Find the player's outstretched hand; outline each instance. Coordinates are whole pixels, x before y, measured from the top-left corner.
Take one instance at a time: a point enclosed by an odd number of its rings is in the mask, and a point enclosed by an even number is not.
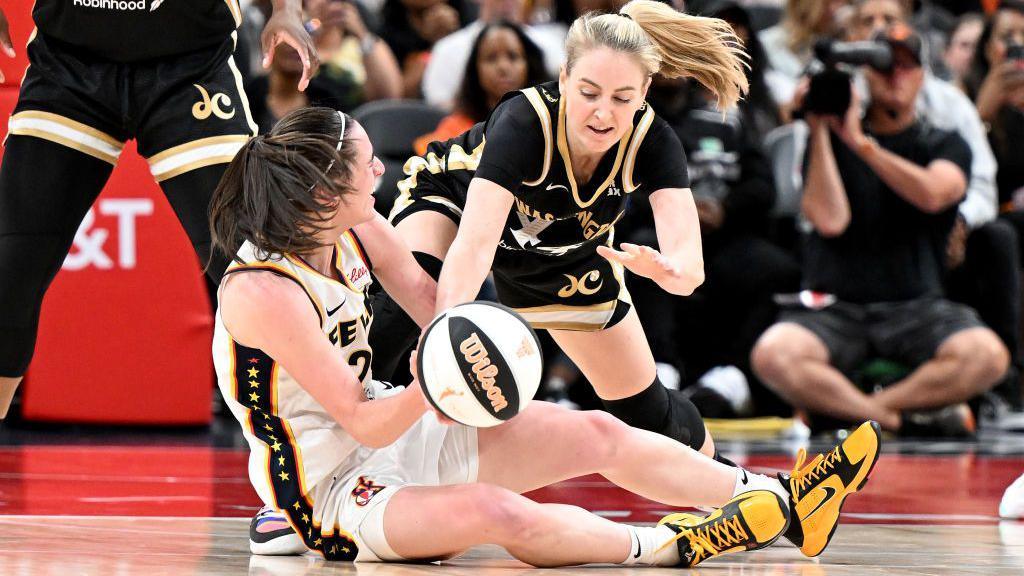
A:
[[[418,350],[413,350],[410,355],[410,360],[409,371],[413,378],[410,387],[419,390],[424,396],[423,401],[434,413],[439,422],[445,425],[457,424],[452,420],[433,407],[426,398],[426,394],[418,380],[417,364]]]
[[[0,9],[0,50],[2,50],[5,55],[11,58],[15,57],[15,53],[10,35],[9,26],[8,21],[2,9]],[[0,70],[0,84],[6,79]]]
[[[635,274],[649,278],[661,285],[668,283],[680,276],[681,272],[671,261],[657,250],[650,247],[628,243],[621,243],[621,251],[605,246],[597,246],[597,253],[610,261],[619,263]]]
[[[316,48],[303,24],[301,12],[296,10],[281,9],[275,11],[267,23],[261,35],[261,42],[264,54],[263,65],[265,69],[269,68],[273,60],[276,46],[282,42],[294,48],[299,55],[303,65],[303,73],[299,81],[298,90],[304,91],[319,67],[319,61]]]

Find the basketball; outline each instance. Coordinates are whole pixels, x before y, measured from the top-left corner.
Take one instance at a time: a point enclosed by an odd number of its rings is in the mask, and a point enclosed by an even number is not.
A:
[[[435,409],[456,422],[475,427],[491,427],[508,420],[525,408],[536,392],[540,383],[542,368],[540,345],[535,333],[523,318],[509,308],[494,303],[481,301],[458,305],[439,315],[423,332],[418,349],[417,367],[420,383],[429,401]]]

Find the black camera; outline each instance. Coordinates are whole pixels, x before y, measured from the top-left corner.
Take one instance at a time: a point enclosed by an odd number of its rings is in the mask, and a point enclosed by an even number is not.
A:
[[[815,61],[808,67],[810,85],[801,108],[794,114],[798,119],[808,112],[823,115],[844,116],[852,101],[850,67],[866,65],[882,73],[891,72],[893,65],[893,56],[891,46],[883,40],[848,42],[821,40],[814,45]]]

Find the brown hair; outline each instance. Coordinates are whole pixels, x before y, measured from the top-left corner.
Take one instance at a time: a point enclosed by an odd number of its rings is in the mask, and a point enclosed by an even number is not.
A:
[[[668,78],[687,76],[693,77],[717,96],[719,109],[724,110],[734,105],[749,88],[745,72],[746,54],[729,24],[722,20],[684,14],[665,4],[651,0],[632,0],[616,14],[587,13],[572,23],[566,42],[567,59],[566,70],[570,71],[581,55],[594,47],[603,47],[637,56],[648,75],[659,73]]]
[[[239,151],[228,166],[212,197],[209,218],[214,247],[237,261],[236,252],[244,240],[253,243],[259,256],[309,251],[319,246],[316,234],[328,227],[324,223],[331,219],[340,199],[352,191],[348,183],[356,148],[341,135],[343,124],[347,135],[353,122],[333,109],[321,107],[307,107],[293,111],[280,120],[268,134],[253,137]]]

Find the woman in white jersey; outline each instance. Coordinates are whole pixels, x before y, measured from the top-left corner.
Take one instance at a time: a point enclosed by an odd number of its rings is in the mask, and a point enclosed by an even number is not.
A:
[[[336,560],[389,561],[447,558],[484,542],[501,545],[519,560],[541,567],[597,562],[691,566],[720,553],[768,546],[790,526],[790,509],[800,510],[802,497],[836,472],[858,484],[864,480],[878,452],[877,433],[868,425],[831,453],[781,481],[724,465],[666,437],[629,427],[603,412],[574,412],[538,401],[510,422],[487,430],[444,424],[431,412],[418,383],[400,389],[372,380],[366,334],[373,316],[364,304],[370,269],[388,292],[422,325],[433,315],[435,284],[420,268],[391,226],[373,211],[372,185],[383,169],[362,127],[327,108],[306,108],[286,116],[268,135],[254,138],[235,156],[214,196],[210,222],[217,246],[235,255],[220,287],[214,353],[220,387],[251,446],[250,481],[265,504],[281,512],[307,548]],[[535,503],[519,494],[586,473],[600,473],[623,488],[670,506],[719,506],[709,517],[673,514],[656,527],[635,527],[614,523],[573,506]],[[835,522],[824,526],[818,514],[812,537],[829,538]]]

